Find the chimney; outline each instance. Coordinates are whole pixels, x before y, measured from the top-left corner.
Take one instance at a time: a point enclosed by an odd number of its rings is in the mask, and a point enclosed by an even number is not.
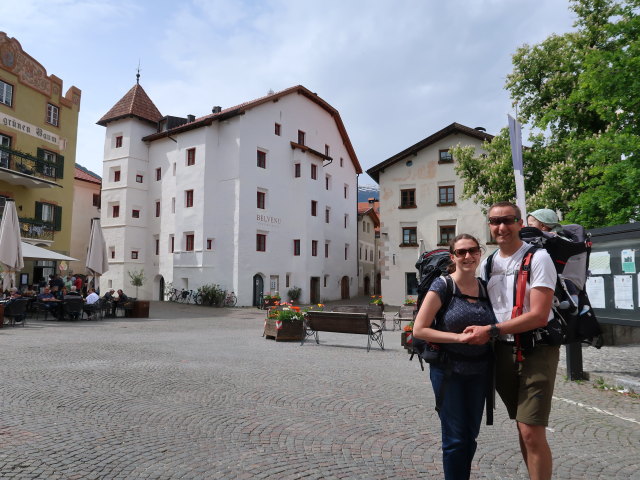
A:
[[[214,106],[212,109],[212,113],[217,114],[215,113],[220,113],[222,108],[220,107],[222,106]]]
[[[194,122],[196,117],[194,116],[196,115],[188,114],[187,116],[187,120],[190,124],[190,122]]]

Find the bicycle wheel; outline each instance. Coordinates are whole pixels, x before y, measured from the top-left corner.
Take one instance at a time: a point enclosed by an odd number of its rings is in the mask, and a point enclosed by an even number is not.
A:
[[[235,294],[232,293],[228,295],[226,299],[226,306],[229,307],[235,307],[237,303],[237,298]]]
[[[201,293],[196,292],[194,298],[195,303],[198,305],[202,305],[203,301],[203,297]]]

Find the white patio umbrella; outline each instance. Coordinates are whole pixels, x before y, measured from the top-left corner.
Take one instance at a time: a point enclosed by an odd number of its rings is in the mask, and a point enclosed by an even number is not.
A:
[[[16,285],[15,278],[15,273],[23,268],[24,264],[21,245],[20,226],[14,200],[12,199],[6,199],[4,210],[0,224],[0,262],[3,268],[3,290],[6,290]]]
[[[108,271],[109,268],[106,247],[106,243],[102,231],[99,218],[93,218],[92,222],[89,245],[87,254],[86,267],[93,276],[94,280],[94,288],[99,289],[99,276]]]

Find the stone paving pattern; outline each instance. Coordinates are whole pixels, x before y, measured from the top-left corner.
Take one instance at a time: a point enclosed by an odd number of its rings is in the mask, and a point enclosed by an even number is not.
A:
[[[27,326],[1,329],[2,368],[0,428],[0,479],[395,479],[442,478],[439,425],[428,378],[400,347],[400,332],[384,332],[385,352],[375,347],[367,354],[365,336],[321,333],[320,343],[277,342],[262,338],[264,313],[255,309],[217,309],[152,302],[150,319],[109,319],[97,322],[28,322]],[[555,459],[554,479],[640,479],[640,400],[612,392],[598,390],[588,383],[567,382],[559,375],[548,434]],[[517,444],[515,427],[499,401],[494,426],[482,426],[472,477],[479,479],[527,479]],[[615,358],[610,347],[597,355]],[[593,360],[585,349],[585,366]],[[615,362],[602,370],[619,369]]]

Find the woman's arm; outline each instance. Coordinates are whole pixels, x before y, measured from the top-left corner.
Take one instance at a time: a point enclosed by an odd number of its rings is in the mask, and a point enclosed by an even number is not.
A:
[[[445,332],[431,328],[436,315],[442,304],[440,297],[435,291],[429,291],[426,296],[415,319],[413,330],[413,335],[417,338],[436,343],[466,343],[468,338],[472,335],[465,333],[459,333]]]

